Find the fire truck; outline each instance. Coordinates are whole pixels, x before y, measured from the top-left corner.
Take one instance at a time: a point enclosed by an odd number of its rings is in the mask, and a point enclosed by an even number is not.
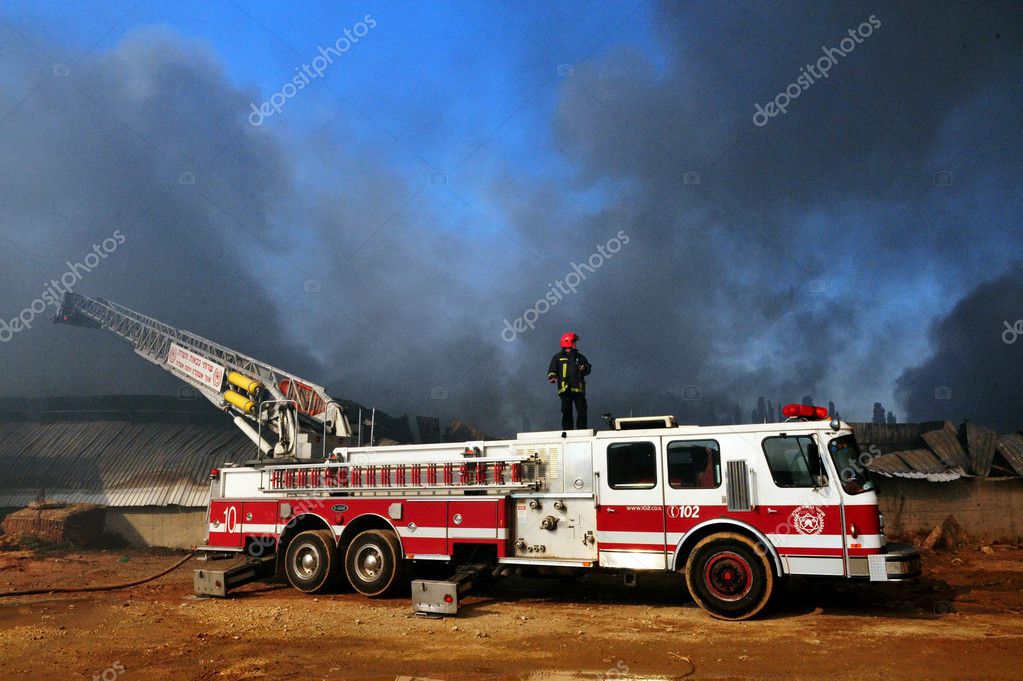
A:
[[[417,566],[446,564],[451,579],[412,581],[413,601],[424,612],[457,612],[458,598],[477,576],[522,570],[572,576],[594,571],[619,572],[628,584],[643,572],[679,572],[695,602],[714,617],[736,621],[760,614],[790,575],[889,581],[911,579],[920,573],[920,555],[911,547],[887,543],[875,488],[865,469],[870,457],[859,449],[851,428],[820,407],[792,403],[783,408],[785,422],[719,426],[678,425],[672,416],[609,419],[609,429],[519,433],[514,439],[392,446],[350,446],[351,429],[344,408],[316,385],[106,300],[68,294],[56,321],[109,329],[131,343],[137,352],[194,386],[234,419],[254,444],[254,460],[211,470],[206,552],[260,557],[299,591],[314,594],[345,584],[366,597],[381,597],[409,587],[409,576]],[[230,583],[256,574],[250,567],[246,573],[196,575],[197,592],[224,594]]]

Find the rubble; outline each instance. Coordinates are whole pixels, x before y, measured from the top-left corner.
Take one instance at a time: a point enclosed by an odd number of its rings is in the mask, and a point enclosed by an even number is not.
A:
[[[61,504],[49,502],[35,502],[30,506],[9,514],[1,524],[6,541],[20,542],[26,539],[31,539],[51,544],[72,544],[78,546],[95,546],[99,544],[104,531],[105,509],[101,506],[94,504]]]

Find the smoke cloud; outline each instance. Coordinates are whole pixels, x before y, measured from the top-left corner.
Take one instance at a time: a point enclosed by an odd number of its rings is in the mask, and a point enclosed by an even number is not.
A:
[[[1023,316],[1023,264],[1018,264],[1005,274],[970,291],[948,315],[936,321],[929,331],[934,352],[924,363],[906,370],[899,378],[897,394],[907,411],[907,420],[946,419],[957,423],[969,419],[1003,432],[1010,432],[1023,428],[1023,400],[1019,400],[1019,390],[1023,382],[1023,336],[1023,323],[1016,324]]]
[[[270,358],[296,371],[317,371],[317,364],[303,346],[289,342],[276,305],[256,267],[254,252],[272,242],[290,251],[288,231],[269,220],[271,208],[292,192],[290,170],[276,141],[247,124],[238,114],[252,96],[230,85],[209,50],[160,31],[137,32],[113,51],[52,74],[49,56],[7,28],[3,87],[22,95],[5,101],[0,128],[0,155],[6,168],[0,179],[0,233],[4,242],[0,282],[4,291],[2,317],[10,321],[73,266],[82,262],[116,232],[120,243],[90,270],[79,269],[74,291],[111,299],[172,324],[212,338],[253,355]],[[31,326],[0,346],[0,380],[11,395],[175,392],[180,385],[158,369],[138,360],[111,334],[49,324],[57,309],[51,306]]]
[[[595,370],[589,381],[591,414],[676,413],[683,422],[731,421],[746,416],[757,395],[793,402],[810,393],[822,404],[833,399],[847,419],[868,418],[872,402],[900,400],[908,418],[965,417],[1003,427],[1020,418],[1008,393],[980,401],[992,376],[951,351],[961,339],[987,339],[992,316],[1008,314],[991,281],[1023,248],[1019,121],[1023,119],[1021,17],[1012,4],[971,7],[849,3],[838,7],[665,3],[656,11],[653,47],[614,46],[581,60],[552,86],[550,107],[534,109],[566,169],[557,179],[533,177],[490,148],[449,178],[413,177],[375,150],[350,143],[350,119],[309,129],[248,125],[249,104],[266,97],[229,81],[211,49],[164,32],[142,31],[54,79],[46,59],[14,36],[0,72],[0,85],[24,97],[0,111],[0,155],[9,171],[0,176],[0,237],[8,242],[3,259],[4,318],[14,317],[52,278],[117,228],[126,242],[83,279],[77,291],[105,296],[230,345],[328,386],[335,395],[391,411],[464,418],[496,434],[557,427],[557,402],[543,375],[563,331],[574,330]],[[116,349],[116,341],[86,330],[36,327],[0,347],[0,375],[11,394],[174,391],[173,380]],[[755,105],[769,101],[873,14],[880,26],[764,126],[754,123]],[[591,272],[579,268],[620,233],[629,241]],[[528,312],[532,325],[509,341],[501,331]],[[933,400],[934,381],[952,386],[952,400]],[[553,67],[539,46],[533,63]]]

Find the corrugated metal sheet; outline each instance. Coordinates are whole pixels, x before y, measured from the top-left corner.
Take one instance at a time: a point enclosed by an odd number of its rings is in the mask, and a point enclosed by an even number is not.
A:
[[[205,507],[209,490],[207,478],[209,469],[227,462],[238,462],[253,458],[255,448],[229,421],[223,424],[201,424],[103,420],[99,421],[0,422],[0,507],[23,507],[43,493],[49,499],[123,507],[162,506]]]
[[[997,451],[1018,475],[1023,476],[1023,436],[1017,433],[1000,435],[998,439]]]
[[[922,438],[930,448],[941,460],[947,467],[963,470],[967,467],[967,456],[958,439],[955,427],[950,423],[946,422],[942,429],[930,431],[923,434]]]
[[[982,478],[987,478],[990,472],[998,441],[998,435],[994,431],[967,421],[962,428],[963,433],[961,438],[966,440],[969,459],[969,467],[971,473]]]
[[[953,480],[963,477],[964,473],[961,468],[946,466],[930,449],[915,449],[884,454],[873,459],[867,466],[872,471],[888,477],[898,477],[914,479],[924,479],[934,482],[944,482]]]
[[[929,431],[943,428],[943,422],[925,422],[919,423],[884,424],[866,423],[849,423],[853,429],[857,440],[862,447],[875,446],[884,454],[918,448],[924,446],[922,434]]]
[[[898,476],[904,476],[912,471],[896,453],[890,453],[878,456],[870,460],[867,467],[872,471],[889,477]]]

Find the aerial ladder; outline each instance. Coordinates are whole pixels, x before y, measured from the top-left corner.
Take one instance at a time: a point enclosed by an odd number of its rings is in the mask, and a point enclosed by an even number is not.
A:
[[[191,332],[178,329],[109,300],[68,292],[54,322],[111,331],[129,343],[137,354],[175,376],[222,410],[232,415],[235,425],[257,446],[257,460],[272,459],[277,462],[323,458],[352,433],[345,407],[327,394],[324,388]]]

